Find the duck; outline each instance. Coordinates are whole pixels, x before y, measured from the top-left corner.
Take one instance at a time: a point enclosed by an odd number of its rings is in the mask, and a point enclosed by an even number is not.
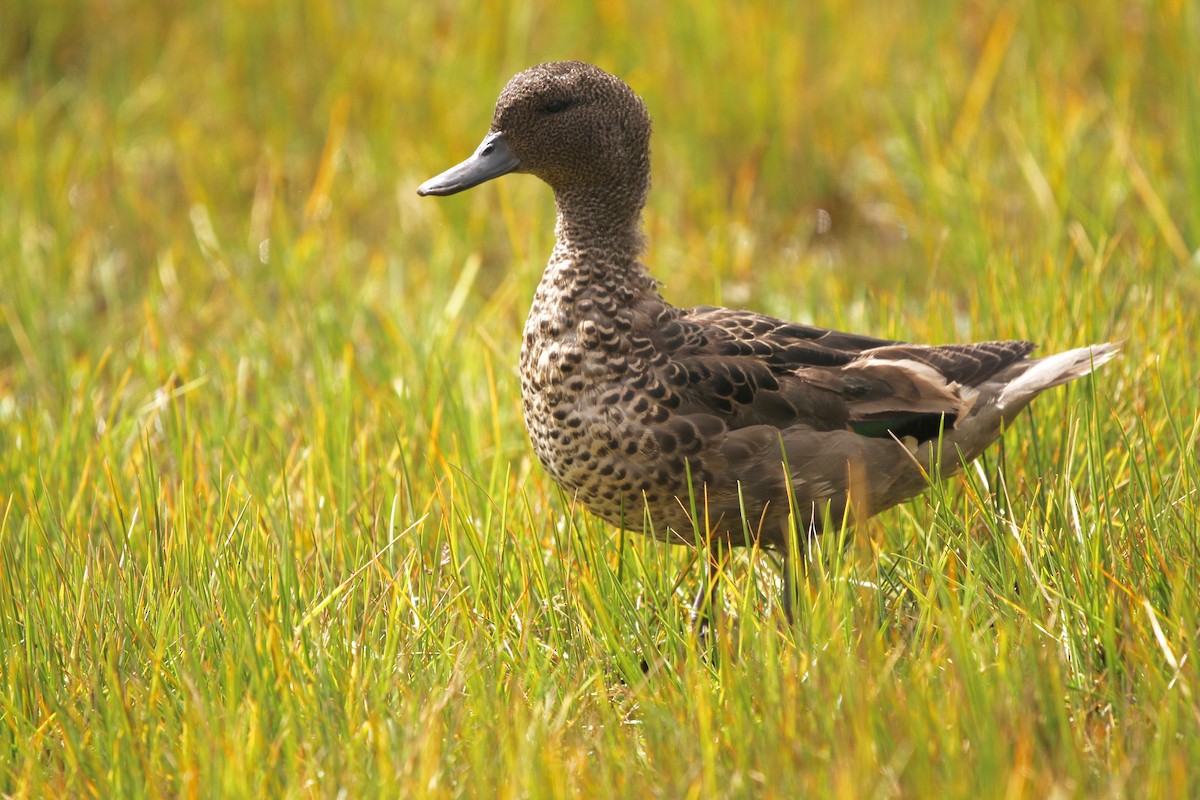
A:
[[[925,345],[837,331],[748,311],[708,306],[681,309],[668,302],[643,262],[642,216],[650,185],[651,119],[645,103],[623,80],[587,62],[559,61],[536,65],[511,78],[498,96],[488,133],[470,158],[419,185],[419,196],[449,196],[511,173],[533,174],[551,187],[556,205],[556,241],[533,298],[521,345],[520,376],[524,418],[536,457],[565,494],[611,525],[717,553],[750,545],[782,554],[786,573],[822,531],[841,530],[921,494],[935,481],[953,476],[995,442],[1039,393],[1089,374],[1117,354],[1121,343],[1101,343],[1034,358],[1034,344],[1021,340]]]

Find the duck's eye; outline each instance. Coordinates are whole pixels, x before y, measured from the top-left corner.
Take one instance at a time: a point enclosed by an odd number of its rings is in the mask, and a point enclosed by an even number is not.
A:
[[[559,99],[551,101],[545,104],[540,110],[544,113],[552,114],[561,112],[567,109],[571,105],[568,101]]]

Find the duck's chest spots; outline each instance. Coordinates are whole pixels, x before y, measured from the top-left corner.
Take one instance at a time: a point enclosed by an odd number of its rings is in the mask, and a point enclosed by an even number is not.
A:
[[[653,360],[627,315],[608,316],[586,300],[574,306],[543,304],[536,301],[526,325],[521,360],[522,391],[525,420],[536,455],[554,479],[596,513],[614,522],[626,512],[639,514],[644,499],[656,502],[674,492],[683,465],[664,457],[657,428],[668,418],[669,391],[653,375]]]
[[[599,394],[622,379],[629,370],[630,343],[612,319],[596,318],[592,304],[585,301],[580,307],[535,303],[525,328],[521,359],[522,390],[526,422],[541,457],[544,449],[561,447],[560,437],[551,437],[552,431],[580,429]]]

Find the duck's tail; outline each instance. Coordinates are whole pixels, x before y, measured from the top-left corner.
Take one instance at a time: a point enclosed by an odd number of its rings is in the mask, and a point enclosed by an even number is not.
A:
[[[1035,396],[1045,390],[1084,376],[1113,358],[1120,350],[1122,342],[1111,342],[1078,348],[1025,362],[1023,370],[1003,387],[995,403],[1001,411],[1018,410],[1026,404]]]

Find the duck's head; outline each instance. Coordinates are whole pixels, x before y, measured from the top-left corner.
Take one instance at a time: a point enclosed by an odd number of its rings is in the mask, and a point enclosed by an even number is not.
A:
[[[553,187],[561,203],[583,196],[628,205],[635,214],[641,209],[649,183],[649,143],[651,123],[643,101],[623,81],[594,66],[580,62],[549,62],[527,69],[509,80],[498,99],[489,132],[471,158],[420,185],[419,195],[450,195],[511,172],[531,173]]]

